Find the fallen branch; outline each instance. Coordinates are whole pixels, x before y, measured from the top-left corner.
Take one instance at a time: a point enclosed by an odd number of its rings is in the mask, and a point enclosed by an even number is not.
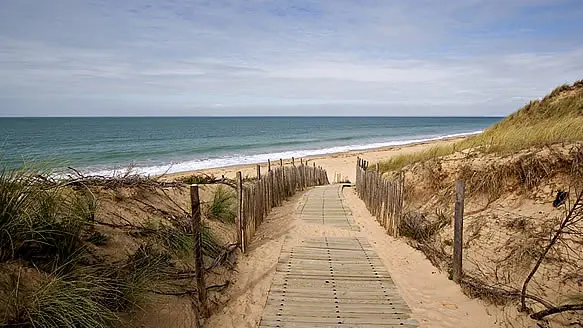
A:
[[[238,244],[234,243],[227,245],[221,254],[214,259],[211,265],[207,268],[205,268],[205,271],[209,271],[218,266],[224,263],[229,259],[230,255],[236,251],[238,247]]]
[[[555,314],[568,311],[582,311],[583,309],[583,303],[579,303],[581,304],[568,304],[555,307],[551,307],[541,311],[532,314],[529,316],[533,319],[540,320],[545,317],[549,315]]]
[[[547,245],[543,250],[523,284],[521,294],[521,311],[527,311],[526,298],[528,285],[536,273],[549,252],[557,242],[567,226],[569,226],[573,221],[577,220],[583,215],[581,209],[583,205],[583,189],[577,195],[574,203],[568,207],[569,209],[566,215],[563,219]]]
[[[477,297],[484,298],[484,296],[489,297],[495,304],[499,299],[508,300],[520,300],[524,296],[526,298],[537,302],[548,308],[554,308],[553,304],[537,296],[529,294],[522,294],[521,290],[503,287],[489,284],[477,278],[465,275],[460,282],[461,287],[466,287],[471,297]]]

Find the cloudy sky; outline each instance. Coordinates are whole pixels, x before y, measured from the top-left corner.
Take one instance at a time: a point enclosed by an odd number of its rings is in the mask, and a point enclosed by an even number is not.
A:
[[[155,0],[0,0],[0,116],[193,115],[505,115],[532,99],[542,96],[558,85],[583,78],[583,1],[579,0],[284,0]]]

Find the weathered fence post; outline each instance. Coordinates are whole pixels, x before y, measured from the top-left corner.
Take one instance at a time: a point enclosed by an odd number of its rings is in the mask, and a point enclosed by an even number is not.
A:
[[[459,283],[460,280],[463,274],[462,265],[462,258],[463,236],[463,224],[464,202],[465,182],[460,180],[456,181],[455,218],[454,216],[454,232],[453,265],[453,280]]]
[[[268,172],[271,171],[271,163],[269,159],[268,160]]]
[[[237,225],[237,240],[239,245],[242,252],[245,252],[245,235],[244,231],[243,204],[243,190],[242,175],[240,171],[236,172],[237,194],[237,203],[238,209],[236,221]]]
[[[203,317],[207,317],[207,302],[206,287],[204,277],[204,268],[202,254],[202,243],[201,220],[200,202],[198,185],[194,184],[190,186],[191,209],[192,217],[192,231],[195,242],[194,257],[194,262],[197,285],[198,298],[200,303],[201,313]]]

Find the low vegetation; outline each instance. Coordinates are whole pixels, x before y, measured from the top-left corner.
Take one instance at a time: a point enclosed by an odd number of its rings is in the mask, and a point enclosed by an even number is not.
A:
[[[37,327],[117,327],[122,325],[127,314],[140,309],[155,294],[178,295],[191,293],[189,284],[181,280],[192,273],[191,263],[194,246],[190,216],[173,197],[167,196],[166,191],[156,194],[157,188],[182,188],[174,183],[165,183],[127,176],[128,181],[113,181],[124,177],[110,179],[76,176],[68,180],[58,181],[51,179],[49,173],[32,168],[14,169],[0,169],[0,326]],[[210,218],[225,222],[232,222],[233,214],[231,207],[233,197],[227,190],[218,188],[207,214]],[[225,258],[226,250],[208,226],[202,228],[203,252],[210,264]],[[113,213],[117,215],[117,220],[104,219],[102,196],[112,194]],[[144,213],[131,220],[123,215],[122,204],[132,201],[134,213]],[[154,202],[148,202],[148,195],[164,195],[168,205],[159,206]],[[124,253],[109,243],[120,239],[125,240]],[[186,290],[177,293],[176,288]]]
[[[553,144],[577,141],[583,140],[583,79],[570,85],[563,85],[557,88],[541,100],[532,101],[522,108],[486,130],[482,133],[465,139],[456,143],[436,146],[421,152],[399,155],[380,163],[381,172],[386,172],[400,169],[408,165],[452,154],[460,150],[470,149],[484,153],[508,154],[533,147],[540,147]]]
[[[206,216],[210,219],[219,221],[225,223],[234,223],[236,215],[235,211],[236,203],[236,196],[233,190],[230,190],[222,186],[218,186],[215,191],[213,198],[206,208]]]
[[[435,266],[443,270],[451,270],[453,228],[442,218],[442,213],[453,213],[455,180],[466,181],[463,252],[464,274],[460,283],[468,295],[485,299],[497,305],[509,305],[506,310],[522,312],[504,319],[513,322],[519,317],[550,321],[538,325],[563,327],[583,322],[582,286],[583,256],[580,250],[583,240],[583,106],[583,80],[570,85],[561,86],[542,99],[534,101],[481,133],[458,142],[440,145],[421,152],[394,157],[380,164],[380,168],[388,177],[405,174],[405,211],[399,226],[401,235],[407,237],[411,245],[422,251]]]

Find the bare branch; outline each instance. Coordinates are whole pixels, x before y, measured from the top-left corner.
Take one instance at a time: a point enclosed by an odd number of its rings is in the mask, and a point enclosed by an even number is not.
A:
[[[530,317],[533,319],[540,320],[545,317],[549,315],[555,314],[568,311],[582,311],[583,309],[583,303],[578,303],[580,304],[568,304],[555,307],[550,307],[542,311],[537,312],[532,314]]]

